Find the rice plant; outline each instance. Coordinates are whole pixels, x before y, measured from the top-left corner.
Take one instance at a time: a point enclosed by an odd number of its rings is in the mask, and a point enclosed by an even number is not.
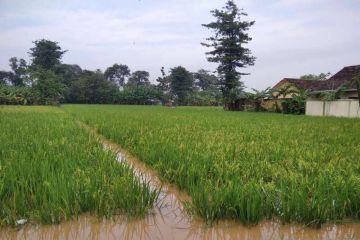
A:
[[[359,219],[360,213],[360,123],[359,119],[325,118],[262,113],[226,112],[219,108],[191,108],[187,107],[175,108],[131,106],[65,105],[64,109],[78,119],[96,128],[103,135],[122,145],[156,170],[168,181],[177,185],[192,196],[191,209],[210,223],[218,219],[235,219],[247,224],[255,223],[262,219],[276,218],[286,222],[302,222],[307,224],[316,225],[329,221],[347,218]]]
[[[84,212],[88,212],[102,216],[110,217],[114,214],[124,214],[128,216],[142,216],[150,210],[156,201],[158,193],[150,188],[147,183],[140,183],[128,166],[118,162],[112,153],[104,150],[101,144],[66,113],[62,109],[53,107],[16,107],[2,106],[0,110],[0,191],[0,225],[15,225],[17,220],[24,219],[29,222],[42,223],[55,223],[75,217]]]

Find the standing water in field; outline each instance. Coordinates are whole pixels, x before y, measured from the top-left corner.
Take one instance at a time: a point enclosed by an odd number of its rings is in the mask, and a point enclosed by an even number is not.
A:
[[[153,212],[142,219],[136,219],[130,220],[122,216],[117,216],[110,219],[101,219],[88,215],[84,215],[75,220],[62,223],[58,225],[28,225],[14,229],[6,228],[0,230],[0,239],[108,239],[360,239],[360,225],[356,223],[345,223],[340,225],[332,224],[326,224],[320,229],[309,228],[302,225],[293,224],[283,225],[279,222],[275,221],[263,221],[255,226],[246,227],[239,223],[234,221],[219,221],[211,227],[206,225],[202,220],[195,217],[190,217],[184,210],[183,202],[191,201],[191,198],[186,194],[178,190],[176,186],[169,184],[164,184],[159,178],[156,172],[148,167],[119,146],[101,136],[97,135],[95,131],[88,128],[103,144],[104,148],[108,149],[117,154],[118,161],[124,162],[130,165],[141,181],[149,182],[152,188],[157,189],[161,188],[159,201]]]

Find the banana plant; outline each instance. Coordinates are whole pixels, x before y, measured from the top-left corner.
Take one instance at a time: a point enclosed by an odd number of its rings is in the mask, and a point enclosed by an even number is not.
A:
[[[251,94],[250,94],[249,98],[253,100],[255,104],[255,111],[260,111],[261,107],[261,104],[263,100],[267,98],[271,98],[271,87],[267,87],[267,88],[263,90],[258,90],[253,88],[251,89],[255,92]]]

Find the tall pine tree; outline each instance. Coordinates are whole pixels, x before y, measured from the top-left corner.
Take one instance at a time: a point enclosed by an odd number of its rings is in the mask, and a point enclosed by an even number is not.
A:
[[[253,39],[246,33],[255,22],[256,21],[247,21],[242,18],[248,14],[237,7],[233,0],[229,0],[223,9],[219,10],[218,9],[211,11],[212,14],[217,20],[208,24],[203,24],[203,26],[210,29],[214,32],[215,35],[206,39],[210,42],[201,44],[212,49],[212,50],[206,53],[209,57],[207,58],[209,62],[214,62],[219,63],[217,69],[220,79],[220,84],[224,99],[225,108],[229,110],[236,110],[236,102],[243,88],[243,84],[240,80],[242,75],[246,75],[249,73],[240,72],[238,68],[246,68],[247,66],[254,65],[255,58],[249,49],[243,46]]]

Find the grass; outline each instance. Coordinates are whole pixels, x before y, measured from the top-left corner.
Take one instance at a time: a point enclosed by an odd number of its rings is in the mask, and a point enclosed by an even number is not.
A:
[[[109,217],[114,214],[125,214],[129,216],[141,216],[154,206],[158,192],[150,190],[148,184],[140,183],[128,166],[118,162],[111,152],[103,150],[101,144],[61,109],[53,107],[13,107],[1,106],[0,111],[0,216],[0,225],[14,225],[18,219],[26,219],[31,222],[48,223],[56,223],[73,217],[85,212],[90,212],[97,215]]]
[[[197,214],[210,222],[220,219],[235,219],[247,223],[255,223],[262,219],[275,217],[285,222],[299,222],[316,225],[329,221],[347,218],[359,219],[360,213],[360,123],[359,119],[327,118],[239,112],[225,112],[218,108],[174,108],[130,106],[66,105],[64,109],[78,119],[92,126],[105,136],[117,142],[157,170],[166,179],[188,192],[192,198],[191,209]]]

